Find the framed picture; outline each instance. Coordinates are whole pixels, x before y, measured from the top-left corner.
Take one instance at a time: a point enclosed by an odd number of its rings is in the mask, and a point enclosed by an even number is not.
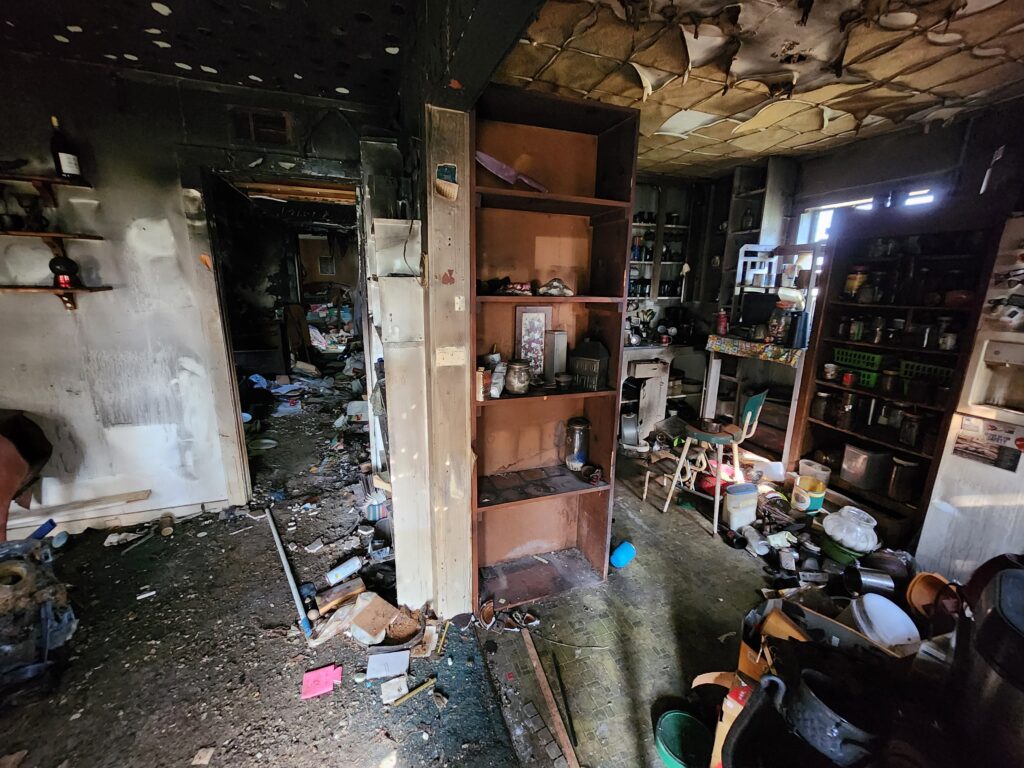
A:
[[[545,331],[551,326],[552,306],[516,306],[516,346],[515,350],[517,358],[528,361],[532,372],[537,375],[543,375]]]

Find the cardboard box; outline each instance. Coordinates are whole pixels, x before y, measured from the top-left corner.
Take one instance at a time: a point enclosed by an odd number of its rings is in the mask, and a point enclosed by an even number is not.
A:
[[[865,636],[853,629],[797,603],[780,599],[770,599],[748,613],[743,619],[738,665],[738,672],[756,682],[771,668],[771,659],[762,645],[762,638],[766,636],[823,643],[834,648],[840,648],[893,662],[894,670],[909,670],[913,656],[902,658],[888,649],[878,645]]]
[[[722,751],[726,737],[733,724],[741,712],[753,691],[753,686],[746,684],[737,675],[733,686],[723,701],[720,717],[716,727],[710,768],[722,768]]]

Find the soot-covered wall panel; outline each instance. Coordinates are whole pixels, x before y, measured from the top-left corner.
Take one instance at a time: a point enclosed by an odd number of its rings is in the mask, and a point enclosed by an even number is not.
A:
[[[57,114],[81,150],[84,173],[93,189],[59,188],[59,209],[50,213],[51,227],[100,234],[104,242],[71,242],[68,253],[80,263],[86,283],[113,285],[111,292],[80,296],[78,312],[67,312],[56,298],[45,294],[0,294],[0,329],[4,353],[0,359],[0,408],[21,409],[39,421],[56,448],[36,503],[47,507],[150,488],[150,499],[112,510],[122,515],[223,501],[230,495],[226,467],[239,458],[224,455],[234,424],[230,371],[219,326],[214,276],[199,257],[210,250],[201,199],[196,189],[182,189],[182,178],[198,180],[198,169],[182,158],[215,156],[218,170],[249,166],[254,148],[240,158],[226,148],[229,130],[211,131],[211,110],[226,118],[228,103],[260,101],[258,94],[187,93],[184,84],[124,81],[101,69],[12,57],[0,60],[0,96],[9,107],[0,112],[0,160],[28,159],[19,173],[50,172],[49,115]],[[49,284],[49,251],[41,241],[0,236],[0,284]],[[325,175],[340,176],[358,167],[358,157],[343,147],[320,146],[320,158],[294,157],[296,173],[316,167]],[[11,529],[32,524],[40,514],[12,508]],[[313,125],[326,108],[295,106],[303,124]],[[71,523],[109,514],[86,509],[65,515],[59,522]],[[190,148],[190,122],[201,122],[202,149]],[[267,97],[275,109],[288,104],[283,96]]]

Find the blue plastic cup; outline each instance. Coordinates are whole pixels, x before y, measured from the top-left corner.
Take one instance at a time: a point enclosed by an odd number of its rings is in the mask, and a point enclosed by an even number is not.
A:
[[[623,568],[631,562],[636,555],[636,548],[628,541],[622,541],[612,552],[610,558],[610,564],[617,568]]]

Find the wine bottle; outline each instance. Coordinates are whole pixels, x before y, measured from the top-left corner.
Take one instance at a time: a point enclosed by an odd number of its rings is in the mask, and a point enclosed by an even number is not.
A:
[[[51,142],[51,151],[56,172],[61,177],[75,182],[81,178],[81,169],[77,150],[72,142],[60,127],[57,116],[51,116],[52,131]]]

